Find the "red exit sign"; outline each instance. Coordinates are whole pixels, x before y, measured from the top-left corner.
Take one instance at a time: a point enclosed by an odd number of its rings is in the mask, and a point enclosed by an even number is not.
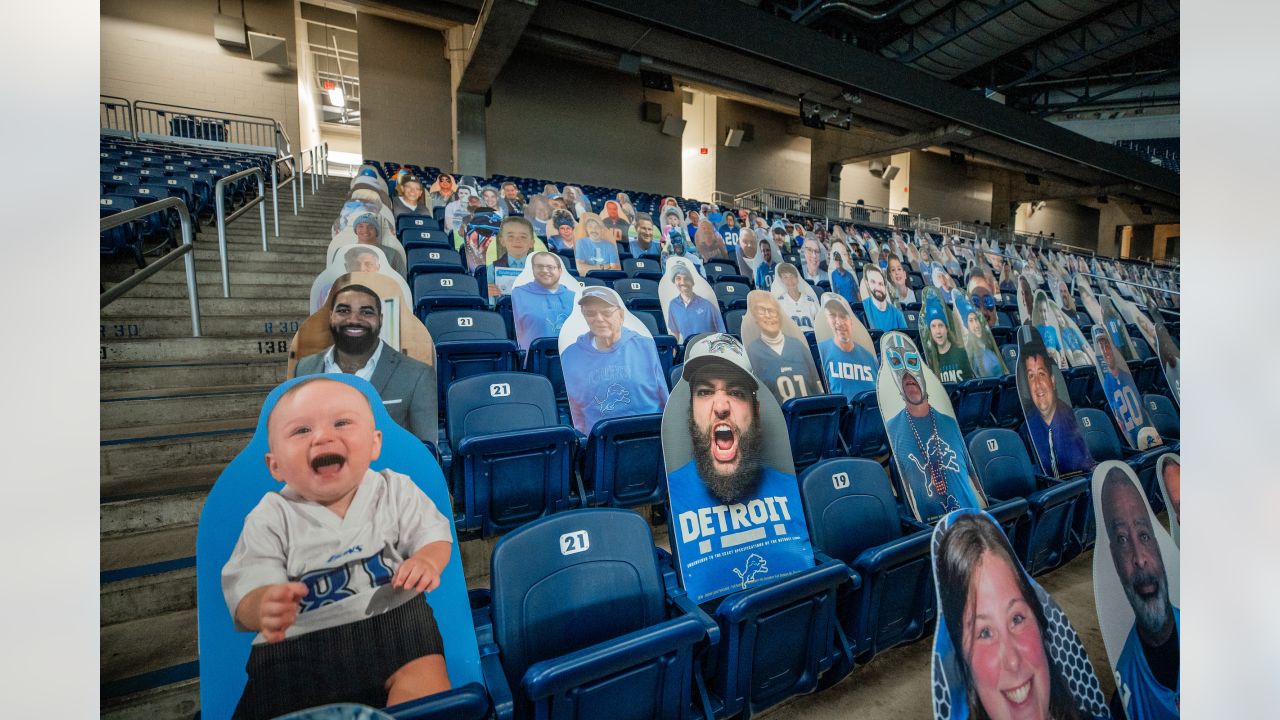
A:
[[[701,147],[700,150],[700,154],[705,155],[709,154],[709,149],[706,147]]]

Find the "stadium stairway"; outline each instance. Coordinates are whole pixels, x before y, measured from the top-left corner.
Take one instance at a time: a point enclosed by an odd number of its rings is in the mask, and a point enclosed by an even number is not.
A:
[[[176,262],[101,311],[100,401],[101,701],[104,718],[190,718],[198,708],[196,593],[194,560],[197,522],[204,499],[223,468],[248,442],[262,402],[271,388],[285,379],[288,342],[307,313],[311,282],[324,267],[323,254],[347,188],[344,178],[332,178],[311,196],[295,218],[282,201],[279,239],[272,236],[268,216],[269,252],[263,253],[256,212],[251,211],[227,228],[232,299],[222,297],[216,230],[208,223],[197,237],[195,253],[204,338],[192,338],[183,262]],[[126,274],[114,266],[103,266],[104,290]]]

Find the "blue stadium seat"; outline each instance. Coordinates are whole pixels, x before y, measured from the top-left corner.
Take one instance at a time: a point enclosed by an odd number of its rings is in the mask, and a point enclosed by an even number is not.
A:
[[[1087,406],[1095,393],[1092,386],[1097,383],[1097,370],[1091,365],[1086,366],[1074,367],[1062,371],[1064,380],[1067,386],[1068,394],[1074,407]]]
[[[1162,394],[1148,393],[1143,396],[1144,413],[1153,424],[1167,444],[1180,438],[1180,420],[1178,411],[1168,397]]]
[[[708,701],[716,718],[749,717],[790,697],[816,690],[822,675],[838,663],[847,667],[852,650],[843,638],[836,616],[838,587],[859,580],[846,564],[823,558],[813,569],[736,592],[722,599],[714,614],[721,636],[704,669]]]
[[[668,372],[669,386],[672,390],[682,378],[683,363],[674,365]]]
[[[713,288],[722,311],[726,312],[730,310],[747,308],[747,295],[751,290],[750,286],[740,282],[725,282],[713,284]]]
[[[625,278],[612,281],[612,287],[618,294],[628,308],[634,312],[639,311],[662,311],[659,293],[659,287],[656,281],[637,278]]]
[[[600,420],[592,429],[587,441],[582,470],[590,505],[616,507],[630,507],[664,502],[666,497],[666,479],[661,440],[661,413]]]
[[[431,216],[424,215],[404,214],[396,218],[396,232],[398,234],[406,230],[442,230],[440,224]]]
[[[477,631],[486,678],[499,720],[534,717],[573,720],[620,716],[680,720],[690,714],[694,645],[715,630],[707,616],[690,603],[669,611],[649,529],[642,517],[624,509],[592,508],[548,517],[515,530],[495,544],[491,560],[492,604],[477,609]]]
[[[992,408],[992,421],[995,426],[1005,428],[1016,428],[1024,422],[1025,418],[1018,392],[1015,374],[1012,372],[1000,378],[1000,386],[994,397]]]
[[[452,450],[450,474],[453,480],[455,503],[461,502],[463,515],[454,517],[461,529],[480,532],[485,538],[500,534],[541,516],[569,509],[573,454],[578,442],[574,428],[560,424],[552,387],[546,377],[520,372],[501,372],[462,378],[447,388],[446,431]]]
[[[616,281],[624,279],[628,277],[626,273],[620,270],[595,269],[587,272],[587,277],[595,278],[604,281],[610,285]]]
[[[851,566],[861,580],[861,588],[843,588],[838,603],[838,617],[859,662],[869,662],[875,655],[900,644],[920,638],[936,614],[930,556],[930,529],[902,515],[883,467],[871,459],[839,458],[813,465],[801,478],[801,492],[810,535],[815,550]]]
[[[448,236],[443,230],[431,229],[406,228],[398,232],[398,238],[407,252],[419,248],[430,248],[451,249]]]
[[[660,262],[654,258],[642,257],[644,258],[627,258],[622,260],[622,267],[629,277],[658,281],[662,278],[663,274]]]
[[[741,327],[742,321],[747,311],[742,308],[737,308],[724,312],[723,316],[728,333],[740,337],[741,335]]]
[[[141,243],[133,223],[127,223],[101,233],[100,242],[100,256],[106,258],[112,258],[123,252],[129,252],[140,268],[146,266]],[[126,197],[108,195],[100,198],[100,218],[104,218],[135,207],[135,201]]]
[[[553,336],[534,338],[530,343],[524,359],[524,371],[544,376],[550,381],[555,392],[555,398],[558,406],[561,410],[563,418],[568,418],[567,393],[562,370],[558,347],[558,338]]]
[[[462,273],[465,267],[461,256],[457,251],[448,249],[431,247],[418,247],[407,251],[407,264],[408,278],[411,283],[417,276],[433,273]]]
[[[415,314],[421,319],[425,319],[430,313],[439,309],[484,309],[484,302],[479,293],[479,287],[474,277],[466,273],[433,273],[416,276],[411,284],[413,290],[415,306]]]
[[[485,373],[516,370],[519,353],[517,345],[506,335],[506,325],[498,313],[482,310],[452,309],[433,312],[425,318],[425,324],[435,346],[439,400],[443,403],[447,388],[457,379]]]
[[[1160,455],[1170,451],[1170,447],[1166,445],[1143,451],[1133,450],[1124,445],[1109,413],[1095,408],[1075,408],[1074,414],[1094,461],[1118,460],[1125,462],[1134,470],[1154,512],[1158,515],[1164,508],[1163,496],[1158,486],[1158,480],[1155,476],[1155,467]]]
[[[849,399],[846,423],[843,433],[850,455],[854,457],[873,458],[882,456],[889,452],[888,439],[878,405],[876,390],[868,390]]]
[[[715,283],[719,281],[723,276],[740,274],[737,267],[734,263],[713,260],[705,263],[703,268],[708,282]]]
[[[796,473],[800,474],[807,467],[821,460],[845,454],[841,434],[848,402],[843,394],[824,394],[792,398],[783,403],[781,408],[787,426],[791,450]]]
[[[996,397],[1000,390],[1001,378],[973,378],[959,383],[946,384],[961,433],[967,433],[989,422]]]
[[[1078,550],[1073,531],[1075,517],[1090,501],[1090,476],[1061,480],[1041,476],[1035,471],[1025,445],[1017,433],[1007,429],[983,429],[971,435],[968,440],[969,451],[984,489],[993,504],[1017,497],[1024,498],[1028,502],[1030,521],[1019,536],[1010,537],[1010,541],[1026,569],[1033,575],[1048,571],[1070,560]]]

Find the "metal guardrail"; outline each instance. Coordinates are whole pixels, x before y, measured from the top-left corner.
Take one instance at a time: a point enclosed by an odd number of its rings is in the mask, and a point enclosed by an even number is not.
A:
[[[310,189],[313,195],[317,190],[319,185],[326,182],[328,171],[328,143],[322,143],[302,151],[298,166],[304,174],[309,174]],[[302,158],[308,159],[309,163],[305,165],[301,163]]]
[[[253,167],[219,179],[215,185],[215,213],[218,238],[221,273],[224,297],[230,297],[229,277],[226,240],[226,225],[235,220],[256,205],[259,208],[263,251],[268,251],[265,205],[265,174],[261,168]],[[258,197],[236,210],[229,216],[225,216],[224,200],[226,184],[252,175],[256,178],[258,186]]]
[[[193,337],[201,337],[201,324],[194,261],[192,223],[187,207],[181,199],[176,197],[168,197],[100,219],[100,233],[150,215],[173,209],[178,212],[183,244],[100,295],[100,308],[104,308],[179,258],[184,256],[186,281],[190,303]]]
[[[278,190],[286,185],[291,185],[293,206],[293,215],[297,216],[298,208],[297,175],[293,157],[285,156],[271,162],[272,205],[274,229],[274,235],[278,238],[280,234],[279,229],[278,204],[277,196]],[[278,182],[277,166],[282,163],[290,164],[290,176],[282,182]]]
[[[124,133],[131,139],[136,139],[136,132],[134,122],[134,111],[133,104],[126,98],[112,96],[100,95],[100,128],[115,133]]]
[[[278,122],[271,118],[143,100],[133,102],[133,119],[135,138],[146,137],[165,141],[192,142],[196,144],[226,144],[258,149],[276,154],[281,153],[281,129]]]
[[[1095,278],[1113,283],[1117,283],[1130,285],[1158,292],[1180,296],[1180,291],[1170,290],[1132,281],[1115,279],[1115,278],[1077,271],[1073,274],[1072,291],[1075,292],[1075,276],[1082,276]]]

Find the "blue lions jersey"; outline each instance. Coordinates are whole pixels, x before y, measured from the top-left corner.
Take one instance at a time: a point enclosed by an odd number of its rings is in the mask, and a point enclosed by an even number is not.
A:
[[[746,350],[754,375],[772,391],[780,404],[794,397],[801,397],[822,393],[823,389],[809,349],[805,343],[790,336],[784,336],[782,354],[777,353],[762,339],[754,340]]]
[[[876,373],[878,365],[875,356],[863,347],[855,344],[852,350],[847,352],[839,348],[832,338],[818,344],[819,353],[822,360],[831,393],[844,395],[851,398],[863,392],[876,389]]]

